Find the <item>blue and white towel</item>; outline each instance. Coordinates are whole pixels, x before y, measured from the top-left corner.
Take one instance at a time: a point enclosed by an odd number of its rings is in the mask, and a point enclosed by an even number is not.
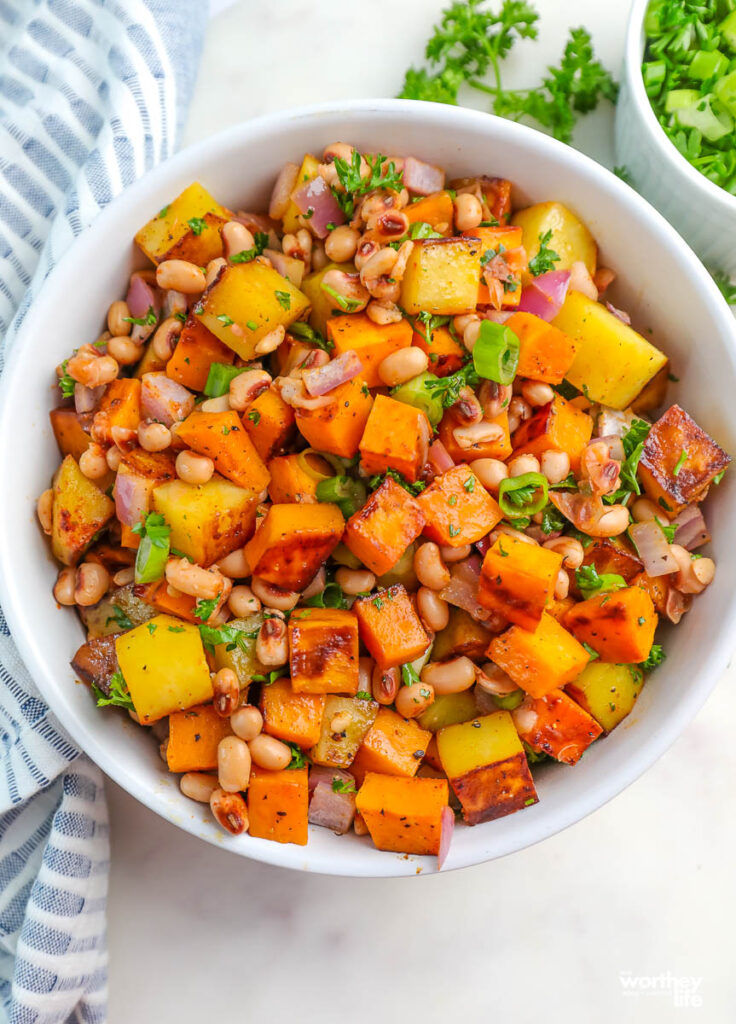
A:
[[[173,152],[193,88],[207,16],[204,0],[0,0],[0,368],[24,315],[47,274],[75,238],[116,194]],[[0,610],[0,1005],[11,1024],[61,1024],[68,1021],[105,1022],[106,1014],[105,908],[109,855],[107,813],[100,771],[74,747],[43,703],[17,653]]]

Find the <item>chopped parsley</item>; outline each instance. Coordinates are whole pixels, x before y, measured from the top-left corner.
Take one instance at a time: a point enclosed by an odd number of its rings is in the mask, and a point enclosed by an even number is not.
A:
[[[536,277],[553,270],[556,263],[560,261],[560,255],[549,247],[549,243],[552,238],[552,231],[551,229],[539,235],[539,247],[537,252],[533,258],[529,260],[528,267],[530,273]]]
[[[281,307],[286,310],[290,310],[291,306],[291,298],[289,292],[283,291],[275,290],[274,294]]]
[[[656,643],[651,646],[650,652],[646,660],[640,664],[640,668],[645,672],[651,672],[665,660],[666,655],[661,645]]]
[[[309,765],[310,762],[303,750],[296,743],[290,742],[286,742],[286,745],[290,748],[292,756],[290,762],[286,767],[287,770],[301,769]]]
[[[107,618],[105,625],[107,626],[110,622],[115,621],[122,630],[129,630],[134,628],[134,624],[120,606],[116,604],[112,606],[112,615]]]
[[[391,478],[409,493],[414,496],[420,494],[426,487],[426,483],[422,481],[417,481],[413,483],[406,480],[401,473],[389,467],[384,474],[377,474],[369,478],[368,482],[369,488],[373,491],[377,489],[387,478]]]
[[[266,232],[256,232],[254,237],[255,243],[255,247],[247,250],[242,250],[229,257],[229,263],[238,264],[250,262],[262,254],[268,243],[269,237]]]
[[[339,777],[334,777],[332,780],[332,788],[333,792],[343,794],[350,794],[356,792],[356,787],[353,780],[348,781],[344,780]]]
[[[393,160],[386,165],[387,158],[379,153],[374,156],[367,155],[363,159],[357,149],[352,155],[350,162],[338,157],[334,161],[334,166],[341,189],[333,188],[332,192],[346,217],[351,220],[354,212],[357,198],[376,189],[399,191],[403,188],[403,179],[402,172],[397,170]],[[362,176],[362,159],[365,160],[369,174]]]
[[[136,711],[129,693],[127,685],[121,672],[117,670],[111,677],[108,684],[108,695],[93,682],[92,689],[98,707],[114,706],[123,708],[127,710]]]
[[[595,566],[591,564],[582,566],[575,571],[576,582],[584,599],[606,592],[612,592],[626,587],[626,582],[620,575],[611,573],[599,574]]]
[[[195,236],[200,236],[207,227],[206,219],[195,217],[188,220],[187,222],[191,230]]]
[[[201,599],[197,601],[194,611],[194,616],[201,622],[206,622],[214,612],[219,602],[219,598]]]
[[[124,317],[123,320],[137,326],[154,326],[158,321],[158,317],[153,307],[149,306],[147,313],[144,317]]]

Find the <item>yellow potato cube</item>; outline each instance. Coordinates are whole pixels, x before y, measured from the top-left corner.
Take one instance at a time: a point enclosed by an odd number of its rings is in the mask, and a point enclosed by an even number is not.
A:
[[[643,686],[644,678],[642,671],[636,665],[605,663],[596,661],[589,664],[576,679],[565,687],[567,694],[574,700],[603,727],[606,733],[610,732],[631,712]]]
[[[77,462],[72,455],[66,455],[53,482],[52,529],[52,548],[54,556],[65,565],[74,565],[91,542],[94,536],[114,514],[115,505],[95,484],[82,474]]]
[[[379,708],[377,702],[359,697],[342,696],[331,694],[326,697],[319,740],[309,753],[313,763],[332,767],[347,767],[351,764],[368,731],[375,721]],[[331,727],[332,720],[340,713],[346,713],[350,719],[341,732],[335,733]]]
[[[326,273],[333,268],[349,273],[355,273],[355,267],[349,263],[328,263],[324,268],[305,277],[301,286],[303,292],[308,298],[311,308],[309,319],[310,325],[324,336],[327,332],[326,326],[327,320],[342,312],[333,296],[322,289],[322,282]]]
[[[166,482],[153,490],[153,509],[161,513],[171,527],[171,545],[201,565],[208,565],[244,544],[254,532],[257,502],[257,494],[216,476],[206,484],[194,485],[178,480]]]
[[[408,261],[402,282],[400,304],[407,313],[414,314],[424,311],[434,315],[459,315],[474,311],[476,307],[481,270],[480,259],[482,246],[477,238],[448,238],[417,240]]]
[[[667,356],[601,304],[576,291],[571,291],[552,323],[574,340],[576,357],[566,375],[568,381],[583,392],[590,400],[618,409],[627,408],[650,381],[667,363]]]
[[[512,224],[522,228],[522,243],[530,260],[537,254],[539,247],[539,238],[549,231],[553,232],[547,246],[560,256],[560,261],[555,263],[555,269],[569,269],[575,261],[583,261],[591,275],[596,271],[597,257],[597,245],[586,225],[561,203],[552,201],[536,204],[518,212],[512,217]]]
[[[193,183],[138,231],[135,240],[144,253],[156,264],[168,259],[183,259],[204,267],[211,259],[223,256],[223,247],[220,229],[230,218],[229,211],[218,203],[201,184]]]
[[[118,665],[126,683],[140,721],[145,724],[155,721],[177,711],[210,701],[214,695],[210,674],[198,627],[168,615],[159,615],[149,621],[121,635],[115,642]]]
[[[248,263],[231,264],[224,268],[194,308],[194,312],[204,325],[221,341],[245,360],[254,358],[256,342],[280,325],[287,327],[302,316],[309,306],[309,299],[287,279],[272,268],[254,260]]]
[[[303,159],[299,172],[296,179],[295,189],[312,180],[317,176],[319,164],[319,160],[310,154],[306,154]],[[290,201],[289,205],[283,219],[283,227],[284,233],[296,233],[303,225],[299,220],[300,211],[294,202]]]

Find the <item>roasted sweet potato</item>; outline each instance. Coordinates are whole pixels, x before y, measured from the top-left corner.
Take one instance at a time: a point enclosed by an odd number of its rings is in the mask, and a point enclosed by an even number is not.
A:
[[[487,551],[482,567],[477,600],[485,607],[502,615],[511,622],[532,631],[537,628],[546,607],[553,595],[558,575],[562,565],[562,555],[537,545],[531,545],[511,536],[501,535]]]
[[[427,417],[423,411],[387,396],[378,393],[368,417],[359,446],[362,468],[367,475],[384,473],[390,468],[401,474],[411,483],[417,480],[426,461],[429,441],[432,431]]]
[[[447,627],[436,634],[433,647],[433,660],[444,660],[464,655],[472,659],[480,658],[484,655],[491,638],[490,631],[462,608],[451,606],[449,621]]]
[[[429,361],[429,371],[437,377],[445,377],[457,371],[465,363],[467,356],[467,351],[461,343],[446,326],[439,326],[432,329],[428,326],[420,325],[414,332],[412,342],[414,346],[419,348],[427,354]]]
[[[327,503],[321,503],[316,505],[282,504],[271,505],[261,525],[246,546],[246,558],[253,574],[287,590],[302,590],[308,585],[341,538],[344,530],[344,520],[338,506]]]
[[[268,489],[271,501],[277,504],[300,503],[317,503],[316,489],[320,479],[328,479],[334,472],[328,463],[315,453],[306,451],[296,454],[274,457],[269,461],[268,466],[271,477]]]
[[[566,686],[566,693],[598,722],[606,733],[610,732],[631,712],[644,684],[644,674],[638,666],[608,664],[597,660],[589,664],[577,679]]]
[[[538,699],[527,695],[522,703],[511,712],[514,723],[521,738],[538,753],[544,753],[566,764],[573,765],[577,763],[587,748],[601,734],[602,729],[598,722],[577,703],[560,690],[555,690]]]
[[[447,806],[449,793],[447,781],[423,778],[405,778],[368,772],[356,797],[356,807],[365,822],[374,844],[380,850],[419,855],[435,855],[439,853],[442,829],[443,809]]]
[[[101,399],[93,421],[92,433],[96,440],[109,444],[114,443],[113,428],[120,428],[124,430],[137,431],[141,416],[140,407],[141,381],[135,378],[119,378],[112,381],[107,387]]]
[[[416,240],[402,279],[400,305],[410,316],[423,311],[436,315],[457,315],[473,312],[476,307],[481,268],[480,261],[480,245],[477,239],[449,238]]]
[[[322,719],[325,705],[325,696],[320,693],[301,693],[294,690],[289,679],[279,679],[271,684],[263,687],[261,699],[261,708],[264,720],[264,732],[290,743],[294,743],[306,749],[315,745],[320,737]]]
[[[53,483],[52,536],[52,548],[54,556],[64,565],[75,565],[99,530],[113,517],[115,505],[93,482],[83,475],[73,455],[67,455],[62,462]]]
[[[678,513],[688,505],[700,501],[714,478],[728,466],[731,457],[678,405],[672,405],[652,427],[645,441],[639,465],[639,473],[647,495],[671,515]]]
[[[219,229],[231,218],[229,212],[223,207],[198,183],[193,183],[167,205],[136,234],[135,240],[145,254],[156,264],[169,259],[181,259],[203,267],[211,260],[223,255],[223,247]]]
[[[233,350],[224,344],[195,317],[190,315],[184,324],[172,356],[166,365],[167,376],[193,391],[202,391],[205,386],[212,363],[232,364],[235,357]]]
[[[252,403],[242,418],[243,425],[261,459],[266,463],[277,453],[281,451],[289,441],[293,432],[295,418],[293,409],[283,401],[279,392],[275,387],[270,387],[259,395]]]
[[[589,660],[589,655],[575,637],[547,613],[543,614],[537,629],[533,633],[515,625],[493,639],[488,649],[488,654],[492,661],[505,671],[518,686],[534,697],[541,697],[555,689],[562,688],[578,676]]]
[[[340,609],[318,608],[295,609],[290,616],[288,627],[291,677],[291,686],[296,694],[344,693],[352,697],[358,690],[358,655],[359,649],[358,620],[352,612]],[[312,742],[317,743],[319,732]]]
[[[421,533],[425,520],[418,501],[391,478],[387,477],[373,493],[363,507],[348,520],[345,533],[345,545],[378,577],[388,572],[398,561],[406,549]]]
[[[382,706],[356,754],[351,767],[351,773],[361,782],[366,772],[379,772],[384,774],[411,777],[415,775],[431,736],[430,732],[421,728],[415,720],[404,719],[394,711]]]
[[[335,388],[331,394],[334,400],[331,404],[312,410],[298,409],[296,415],[296,422],[298,430],[313,448],[346,458],[352,458],[357,452],[373,403],[371,393],[365,381],[358,377]]]
[[[145,601],[158,612],[176,616],[194,624],[198,624],[200,620],[196,617],[195,612],[197,601],[194,597],[174,590],[173,593],[165,578],[151,584],[139,585],[137,589]]]
[[[591,438],[593,426],[593,418],[556,393],[551,403],[539,408],[530,418],[522,423],[513,434],[512,441],[515,455],[526,454],[538,455],[550,449],[567,453],[574,471],[579,467],[582,450]]]
[[[513,314],[506,323],[509,328],[516,334],[520,342],[520,352],[517,373],[519,377],[556,384],[560,384],[573,362],[575,351],[573,342],[563,331],[531,313],[519,312]]]
[[[462,426],[451,408],[444,413],[438,429],[439,438],[450,455],[456,463],[467,462],[482,458],[492,458],[504,461],[511,455],[512,451],[509,429],[508,412],[504,410],[490,421],[500,426],[504,433],[499,439],[486,442],[477,442],[468,448],[462,447],[456,441],[453,433],[456,428]]]
[[[399,584],[378,592],[375,596],[358,599],[352,607],[358,617],[360,638],[377,663],[384,669],[413,661],[427,650],[430,641],[404,586]]]
[[[645,590],[635,585],[612,593],[596,595],[573,606],[564,617],[564,626],[582,643],[586,643],[598,653],[602,661],[617,663],[638,663],[646,660],[651,649],[658,620],[651,598]]]
[[[665,402],[669,382],[671,378],[670,364],[668,360],[643,389],[629,407],[636,415],[648,415],[657,410],[661,409]]]
[[[171,545],[199,564],[206,566],[245,544],[254,532],[258,494],[215,475],[208,483],[200,485],[189,484],[177,479],[159,485],[154,489],[152,500],[154,510],[162,514],[171,528]]]
[[[71,455],[78,461],[82,454],[89,446],[91,442],[91,437],[80,416],[73,408],[64,406],[50,411],[49,416],[53,432],[62,456]]]
[[[453,235],[454,207],[451,194],[444,190],[411,203],[404,209],[410,224],[417,224],[424,223],[429,224],[434,231],[446,237]]]
[[[330,694],[325,699],[324,713],[322,718],[320,735],[317,743],[310,752],[310,757],[314,764],[338,767],[351,765],[357,751],[378,713],[379,705],[374,701],[360,697],[349,697]],[[341,732],[337,733],[333,730],[331,724],[335,716],[342,713],[350,714],[350,721]]]
[[[269,771],[253,766],[251,774],[247,798],[249,822],[249,833],[251,837],[306,846],[308,838],[308,776],[306,768],[278,771]]]
[[[267,488],[270,478],[268,471],[235,411],[221,412],[204,412],[196,409],[176,429],[176,438],[197,452],[212,459],[218,472],[239,486],[258,494]]]
[[[628,583],[632,582],[635,576],[642,571],[642,563],[626,536],[622,535],[614,538],[595,538],[591,543],[587,545],[584,552],[583,565],[593,565],[599,574],[618,574]],[[571,588],[578,593],[574,580],[571,580]]]
[[[377,387],[382,383],[378,374],[378,367],[385,358],[401,348],[408,347],[412,342],[412,327],[407,319],[385,325],[376,325],[363,313],[331,317],[327,322],[327,336],[334,346],[334,355],[338,356],[347,351],[355,351],[364,367],[360,375],[370,388]]]
[[[443,546],[456,547],[474,543],[487,534],[502,519],[502,512],[496,501],[485,489],[467,465],[460,464],[441,474],[419,495],[417,501],[425,519],[424,534],[431,540]]]
[[[169,717],[169,740],[166,751],[167,764],[170,772],[209,771],[217,768],[217,750],[220,740],[232,733],[229,720],[218,715],[211,704],[207,704],[172,713]]]

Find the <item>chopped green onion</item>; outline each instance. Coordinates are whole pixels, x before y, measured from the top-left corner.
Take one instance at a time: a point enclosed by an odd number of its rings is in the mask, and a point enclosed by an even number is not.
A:
[[[360,509],[366,501],[367,495],[366,485],[361,482],[345,475],[338,475],[319,482],[316,488],[317,501],[337,504],[346,520]]]
[[[530,472],[519,476],[502,480],[499,487],[498,503],[507,518],[513,519],[528,518],[543,510],[547,504],[548,498],[548,480],[539,472]]]
[[[425,413],[432,427],[437,426],[442,418],[444,410],[441,396],[436,390],[427,387],[427,382],[438,380],[437,376],[428,372],[423,372],[393,389],[391,394],[394,399],[419,409]]]
[[[171,529],[161,514],[149,513],[144,523],[139,524],[133,528],[133,532],[139,534],[141,538],[137,553],[135,567],[135,584],[143,584],[153,582],[163,578],[170,551],[170,535]]]
[[[478,337],[472,353],[475,371],[481,377],[505,385],[511,384],[515,377],[519,362],[520,344],[518,336],[507,326],[488,320],[482,320]]]
[[[517,689],[506,695],[497,695],[493,694],[492,698],[495,704],[502,710],[511,711],[518,707],[522,702],[524,698],[524,693],[521,689]]]
[[[204,390],[205,395],[212,398],[219,397],[228,393],[230,384],[233,379],[245,371],[246,367],[237,367],[227,364],[213,362],[210,367]]]

